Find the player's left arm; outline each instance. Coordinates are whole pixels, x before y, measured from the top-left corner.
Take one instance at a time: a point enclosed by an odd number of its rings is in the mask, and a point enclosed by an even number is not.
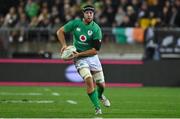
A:
[[[87,56],[91,56],[96,55],[98,51],[94,48],[81,52],[74,52],[74,57]]]
[[[89,56],[96,55],[100,49],[101,45],[101,40],[97,39],[96,40],[92,40],[91,43],[92,49],[87,50],[83,52],[81,52],[80,51],[79,56]]]

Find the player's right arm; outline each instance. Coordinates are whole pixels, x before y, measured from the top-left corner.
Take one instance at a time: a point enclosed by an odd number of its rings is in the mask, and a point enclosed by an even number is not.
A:
[[[62,27],[57,31],[57,35],[58,39],[59,40],[61,45],[62,45],[61,52],[62,54],[63,51],[67,46],[65,39],[65,37],[64,26]]]
[[[63,51],[67,46],[65,38],[65,33],[70,32],[72,32],[74,28],[74,21],[76,20],[72,20],[70,21],[63,26],[57,31],[57,35],[58,39],[59,40],[61,45],[62,45],[61,52],[62,54]]]

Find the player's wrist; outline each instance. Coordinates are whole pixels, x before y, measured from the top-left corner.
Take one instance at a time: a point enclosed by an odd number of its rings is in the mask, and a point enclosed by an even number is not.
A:
[[[76,52],[74,52],[74,58],[78,58],[80,55],[80,53]]]
[[[63,44],[62,47],[67,47],[67,44]]]

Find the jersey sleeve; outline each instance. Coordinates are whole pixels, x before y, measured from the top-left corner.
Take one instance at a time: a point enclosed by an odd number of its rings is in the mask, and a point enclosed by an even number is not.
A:
[[[91,44],[93,48],[95,48],[98,52],[100,50],[102,37],[102,32],[99,26],[97,25],[95,34],[94,35],[92,42],[92,44]]]
[[[102,32],[100,28],[101,27],[98,27],[96,32],[95,33],[94,38],[93,36],[93,40],[102,40]]]
[[[70,21],[64,25],[64,32],[72,32],[74,28],[74,20],[72,20]]]

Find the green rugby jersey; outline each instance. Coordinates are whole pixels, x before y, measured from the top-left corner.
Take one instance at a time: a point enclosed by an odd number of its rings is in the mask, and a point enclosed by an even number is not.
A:
[[[74,19],[76,20],[72,20],[68,22],[68,23],[64,25],[64,32],[72,32],[73,34],[73,44],[76,48],[78,52],[80,52],[88,50],[93,48],[92,42],[90,41],[95,40],[101,40],[102,38],[102,32],[99,26],[100,25],[97,25],[93,20],[90,24],[86,24],[82,21],[84,20],[78,19]]]

